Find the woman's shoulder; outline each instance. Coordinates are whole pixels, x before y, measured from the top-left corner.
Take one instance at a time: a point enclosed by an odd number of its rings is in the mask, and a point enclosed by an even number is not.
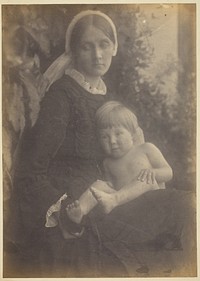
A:
[[[71,107],[73,105],[79,110],[85,111],[87,112],[94,109],[95,108],[97,109],[103,102],[108,100],[113,99],[111,94],[109,92],[105,95],[95,95],[88,92],[77,83],[73,78],[68,75],[64,75],[64,76],[53,83],[50,87],[44,98],[46,100],[50,100],[51,103],[55,101],[57,103],[70,103]]]
[[[88,94],[89,93],[71,77],[68,75],[66,74],[52,84],[49,90],[49,92],[58,92],[63,93],[66,97],[67,95],[70,99],[74,97],[75,98],[80,97],[80,96],[84,97],[84,96],[88,98]],[[91,93],[89,96],[92,96]]]
[[[63,75],[60,79],[56,80],[50,87],[49,89],[50,93],[51,91],[55,91],[56,89],[56,91],[61,90],[66,91],[70,88],[75,86],[71,78],[67,75]]]
[[[50,100],[52,101],[56,99],[57,101],[60,100],[70,100],[73,95],[73,93],[77,91],[76,86],[70,78],[69,76],[65,75],[59,79],[52,84],[46,93],[43,99],[44,101],[46,100]]]

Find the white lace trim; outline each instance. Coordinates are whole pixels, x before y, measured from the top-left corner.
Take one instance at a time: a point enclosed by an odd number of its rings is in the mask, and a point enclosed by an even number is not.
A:
[[[67,194],[65,194],[61,196],[58,201],[49,208],[46,215],[46,220],[45,227],[54,227],[58,225],[58,219],[56,215],[56,213],[60,212],[61,206],[62,201],[66,199],[67,198]]]
[[[91,87],[90,83],[86,81],[84,76],[78,71],[74,69],[69,69],[65,71],[65,74],[69,75],[72,78],[81,86],[86,90],[92,94],[96,94],[105,95],[107,91],[106,85],[105,85],[104,81],[100,78],[99,80],[98,87]]]

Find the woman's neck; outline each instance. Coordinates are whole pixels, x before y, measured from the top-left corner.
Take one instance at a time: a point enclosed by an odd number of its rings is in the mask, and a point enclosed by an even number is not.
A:
[[[80,69],[75,68],[75,70],[76,70],[83,75],[83,76],[85,80],[85,82],[89,83],[92,89],[93,88],[98,88],[99,83],[101,78],[100,76],[90,76],[86,74],[79,70]]]
[[[83,75],[85,79],[85,81],[89,83],[92,88],[98,88],[99,83],[100,81],[100,77],[88,77],[84,75]]]
[[[95,80],[95,84],[93,83],[92,84],[92,86],[89,81],[87,81],[82,73],[73,68],[65,71],[65,74],[69,75],[71,77],[80,85],[87,91],[91,93],[92,94],[98,94],[105,95],[107,91],[106,86],[100,76],[98,79],[98,81],[93,79],[91,80],[94,82]]]

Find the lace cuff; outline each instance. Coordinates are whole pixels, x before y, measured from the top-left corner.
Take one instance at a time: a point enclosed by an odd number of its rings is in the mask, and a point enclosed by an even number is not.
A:
[[[65,194],[61,196],[58,201],[49,208],[46,215],[46,220],[45,227],[54,227],[58,225],[58,216],[57,216],[61,209],[61,205],[62,201],[66,199],[67,198],[67,194]]]

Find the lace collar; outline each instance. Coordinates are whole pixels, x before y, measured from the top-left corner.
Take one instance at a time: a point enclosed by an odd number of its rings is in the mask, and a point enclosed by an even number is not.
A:
[[[81,73],[74,69],[69,69],[71,70],[66,70],[65,73],[66,74],[70,76],[72,78],[81,86],[87,91],[92,94],[96,94],[105,95],[107,91],[107,90],[106,86],[104,82],[100,77],[98,87],[92,88],[89,82],[85,81],[85,79],[83,75]]]

